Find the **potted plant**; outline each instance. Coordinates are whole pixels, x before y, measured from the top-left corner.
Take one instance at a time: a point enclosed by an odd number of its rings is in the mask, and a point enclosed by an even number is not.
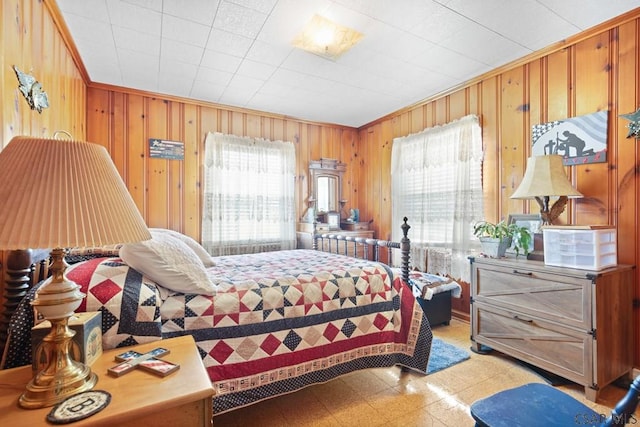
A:
[[[504,257],[507,249],[513,246],[517,257],[521,252],[526,256],[532,241],[532,236],[530,231],[527,227],[520,226],[515,223],[507,224],[504,220],[497,223],[493,223],[484,221],[474,224],[474,235],[480,239],[484,255],[495,258]]]

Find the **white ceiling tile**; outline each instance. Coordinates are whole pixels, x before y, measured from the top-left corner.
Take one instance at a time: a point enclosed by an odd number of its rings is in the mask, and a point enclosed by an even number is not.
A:
[[[118,0],[124,3],[129,3],[129,4],[152,10],[156,12],[161,12],[162,10],[163,1],[153,0]],[[77,1],[83,1],[81,0],[74,0]],[[112,1],[114,0],[107,0]]]
[[[193,86],[191,90],[190,96],[197,99],[214,102],[218,102],[223,93],[226,88],[226,85],[213,82],[199,80],[195,80]]]
[[[104,45],[114,45],[114,39],[111,26],[108,22],[101,21],[83,17],[77,15],[69,14],[64,17],[69,30],[75,35],[75,40],[82,40],[96,43]]]
[[[133,29],[140,32],[150,34],[157,36],[161,36],[161,32],[162,14],[157,11],[122,1],[107,1],[107,6],[111,24],[117,26]]]
[[[215,18],[213,26],[218,29],[241,35],[252,39],[256,38],[260,31],[268,15],[265,13],[223,0],[220,4],[218,12]]]
[[[277,0],[225,0],[231,3],[234,3],[243,7],[250,8],[265,14],[269,14],[272,10],[277,2]]]
[[[109,50],[93,44],[91,45],[83,45],[82,51],[90,52],[83,56],[83,60],[89,74],[90,80],[116,85],[122,85],[123,83],[117,54],[114,47],[109,53]]]
[[[179,18],[210,26],[213,21],[220,2],[217,0],[167,0],[162,2],[162,9],[163,13]]]
[[[566,20],[573,23],[578,28],[584,30],[636,8],[640,7],[640,2],[637,0],[616,0],[604,2],[599,0],[537,0],[543,4],[551,11],[561,16]]]
[[[105,0],[86,0],[82,1],[74,0],[57,0],[58,7],[65,14],[71,14],[81,16],[86,18],[90,18],[95,21],[109,22],[109,15]]]
[[[509,58],[516,58],[524,56],[532,52],[532,51],[483,27],[474,24],[457,33],[441,44],[444,48],[460,54],[465,57],[487,65],[500,65],[507,62]],[[476,34],[478,37],[471,37]]]
[[[153,75],[128,68],[130,69],[123,71],[123,83],[130,87],[134,87],[140,90],[155,92],[158,91],[158,75],[153,73]]]
[[[206,47],[211,27],[190,21],[165,14],[162,19],[162,37],[201,47]]]
[[[284,62],[293,49],[294,48],[288,45],[267,43],[260,40],[255,40],[246,55],[246,58],[251,60],[275,66],[278,66]]]
[[[276,67],[271,65],[255,61],[244,59],[241,64],[237,70],[237,75],[251,77],[262,80],[263,81],[268,79],[272,75],[276,68]]]
[[[159,75],[169,76],[170,75],[177,79],[188,81],[193,81],[197,76],[199,68],[198,66],[192,64],[180,62],[173,60],[167,60],[162,57],[160,59]]]
[[[202,66],[198,68],[196,80],[204,82],[213,83],[217,83],[222,86],[226,87],[235,74],[224,71],[211,68],[203,67]]]
[[[412,33],[428,41],[438,44],[445,40],[465,26],[469,24],[469,18],[445,7],[436,7],[425,19],[419,21],[407,29]],[[469,6],[479,2],[468,2]]]
[[[244,57],[251,47],[253,42],[253,39],[245,37],[241,35],[214,28],[211,32],[206,48],[208,50],[229,54],[238,57]]]
[[[302,30],[305,25],[310,21],[314,14],[323,15],[332,4],[332,0],[278,0],[273,11],[265,22],[257,38],[265,42],[274,43],[291,44],[293,40]]]
[[[163,37],[161,47],[161,55],[163,59],[167,60],[175,60],[175,61],[198,65],[200,64],[204,54],[204,48],[169,39],[164,39]]]
[[[118,57],[121,67],[123,77],[137,75],[148,75],[150,79],[157,79],[157,74],[159,70],[159,56],[137,52],[129,50],[120,49],[118,52]]]
[[[183,97],[190,97],[193,83],[193,80],[182,79],[176,78],[176,76],[172,74],[164,74],[160,73],[158,80],[158,91],[162,93]]]
[[[559,15],[554,13],[549,13],[549,8],[535,0],[522,0],[515,2],[508,0],[489,0],[470,6],[462,0],[456,0],[451,2],[449,6],[463,10],[469,18],[478,24],[533,51],[561,40],[569,35],[577,33],[581,30]],[[527,19],[511,19],[512,16],[527,16]]]
[[[296,88],[290,85],[286,84],[276,81],[272,78],[268,79],[264,84],[256,95],[265,96],[269,98],[277,97],[280,98],[288,98],[294,96],[297,90]]]
[[[499,66],[639,6],[640,0],[482,0],[257,0],[58,0],[59,7],[92,81],[249,108],[311,120],[336,123],[357,127],[446,90]],[[309,20],[316,14],[363,33],[363,39],[334,62],[293,48],[291,43]]]
[[[122,27],[112,26],[113,37],[117,48],[121,48],[154,55],[160,55],[161,39],[157,37],[131,29]]]
[[[204,67],[219,70],[231,73],[235,73],[242,61],[242,58],[233,56],[226,54],[209,50],[205,50],[200,66]]]
[[[248,88],[241,86],[237,86],[234,91],[227,87],[219,99],[219,102],[226,105],[232,105],[245,107],[249,103],[255,92],[248,90]]]

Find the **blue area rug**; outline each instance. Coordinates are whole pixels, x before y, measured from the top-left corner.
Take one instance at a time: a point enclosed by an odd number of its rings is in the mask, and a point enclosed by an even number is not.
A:
[[[470,358],[470,354],[465,350],[445,342],[438,338],[434,337],[432,341],[430,356],[427,369],[427,374],[431,374],[449,367],[461,362]]]

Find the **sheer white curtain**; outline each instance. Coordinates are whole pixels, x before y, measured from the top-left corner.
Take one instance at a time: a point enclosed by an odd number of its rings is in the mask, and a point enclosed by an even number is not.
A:
[[[392,224],[402,224],[402,218],[406,216],[411,227],[409,234],[412,246],[412,265],[429,270],[427,263],[431,259],[433,273],[447,273],[468,282],[470,276],[468,256],[479,250],[479,243],[473,235],[473,224],[483,219],[482,182],[481,176],[482,158],[482,147],[481,130],[477,116],[470,115],[445,125],[426,129],[420,133],[394,139],[392,149]],[[399,227],[393,227],[393,240],[400,239]]]
[[[202,234],[202,244],[213,256],[291,249],[295,249],[295,223],[296,219],[294,198],[295,160],[295,148],[293,143],[213,133],[208,133],[205,144],[204,187]]]

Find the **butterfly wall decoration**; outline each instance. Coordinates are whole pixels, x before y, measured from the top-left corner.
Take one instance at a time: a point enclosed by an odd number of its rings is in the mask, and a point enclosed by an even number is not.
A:
[[[48,98],[46,93],[43,89],[41,83],[36,80],[33,76],[22,72],[18,67],[14,65],[13,68],[17,76],[19,83],[19,89],[23,94],[31,109],[41,113],[43,108],[48,108],[49,106]]]

